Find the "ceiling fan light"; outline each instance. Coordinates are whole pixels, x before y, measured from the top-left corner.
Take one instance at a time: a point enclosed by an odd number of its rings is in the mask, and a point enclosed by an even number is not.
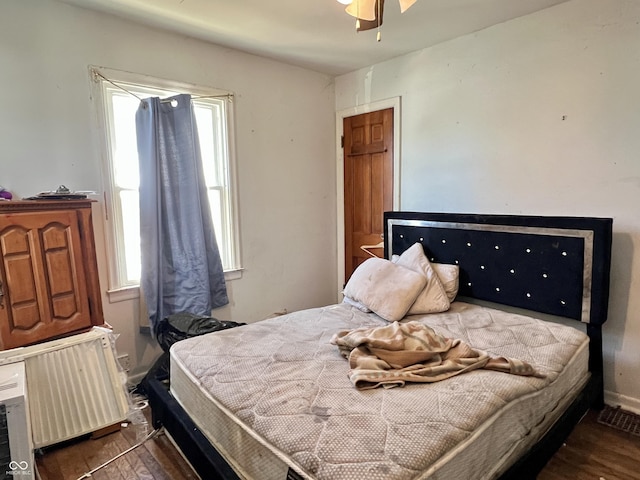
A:
[[[416,1],[417,0],[399,0],[401,11],[401,13],[403,13],[411,7]]]
[[[384,4],[384,0],[376,0],[376,18],[372,21],[360,19],[360,24],[357,30],[358,32],[370,30],[375,29],[379,29],[383,22]]]
[[[345,11],[350,15],[354,17],[359,19],[372,21],[375,20],[376,16],[375,8],[376,4],[376,0],[354,0],[351,4],[346,7]]]

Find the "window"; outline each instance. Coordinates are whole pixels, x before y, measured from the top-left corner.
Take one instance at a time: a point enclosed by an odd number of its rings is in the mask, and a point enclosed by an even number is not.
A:
[[[139,213],[138,196],[139,178],[135,115],[141,98],[156,96],[163,98],[181,93],[190,93],[192,97],[211,212],[223,266],[227,278],[234,278],[233,272],[239,272],[239,262],[237,224],[235,213],[234,169],[231,137],[232,97],[228,92],[193,87],[189,88],[164,81],[120,72],[106,72],[102,69],[92,69],[92,77],[97,85],[98,115],[103,132],[105,152],[104,158],[107,247],[109,251],[109,287],[111,301],[121,297],[130,298],[132,294],[122,293],[138,286],[140,278],[140,264]]]

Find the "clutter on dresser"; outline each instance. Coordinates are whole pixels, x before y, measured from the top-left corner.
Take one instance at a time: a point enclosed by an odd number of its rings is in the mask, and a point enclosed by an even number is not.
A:
[[[11,200],[13,197],[12,193],[5,189],[4,187],[0,186],[0,201],[2,201]]]
[[[94,195],[97,193],[93,191],[72,191],[64,185],[60,185],[56,190],[52,191],[45,191],[41,192],[36,195],[31,197],[25,198],[25,200],[78,200],[87,198],[90,195]]]

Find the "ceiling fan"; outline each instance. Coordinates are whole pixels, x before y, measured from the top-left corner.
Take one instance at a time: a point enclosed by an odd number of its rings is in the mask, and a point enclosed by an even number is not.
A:
[[[384,0],[337,0],[341,3],[347,5],[345,10],[348,14],[356,18],[356,31],[363,31],[378,28],[383,24]],[[417,0],[399,0],[401,11],[403,13],[414,4]],[[380,41],[380,31],[378,31],[377,40]]]

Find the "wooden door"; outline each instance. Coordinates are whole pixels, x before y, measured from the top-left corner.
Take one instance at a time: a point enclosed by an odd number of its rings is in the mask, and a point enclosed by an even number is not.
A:
[[[34,343],[91,326],[92,322],[87,293],[87,280],[82,252],[82,246],[77,214],[74,210],[60,211],[20,213],[0,216],[0,281],[2,285],[2,295],[0,299],[0,347],[4,349]]]
[[[383,213],[393,209],[393,108],[344,118],[344,169],[345,255],[345,282],[349,279],[354,269],[370,256],[359,247],[366,245],[375,245],[381,242],[383,230]],[[379,255],[382,256],[382,249],[378,249]]]

